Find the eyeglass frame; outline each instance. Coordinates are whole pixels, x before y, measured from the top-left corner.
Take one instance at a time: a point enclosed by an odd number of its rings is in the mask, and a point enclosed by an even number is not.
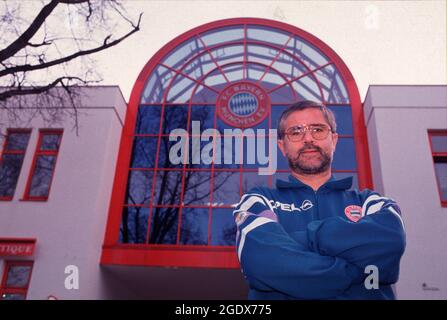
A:
[[[335,133],[331,127],[331,126],[324,124],[312,124],[308,125],[306,124],[302,124],[304,125],[299,125],[293,126],[284,131],[284,135],[287,136],[287,139],[292,142],[299,142],[303,140],[307,132],[309,131],[313,139],[321,141],[322,140],[326,139],[329,135],[329,133]],[[290,138],[290,132],[288,132],[292,129],[297,128],[297,127],[304,128],[304,131],[299,140],[295,140],[295,141]],[[328,129],[325,137],[320,139],[315,137],[314,134],[315,132],[311,131],[312,127],[318,127]]]

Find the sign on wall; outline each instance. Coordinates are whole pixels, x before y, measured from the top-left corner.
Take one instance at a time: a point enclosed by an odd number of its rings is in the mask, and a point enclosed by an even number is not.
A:
[[[0,238],[0,256],[31,256],[34,254],[36,239],[16,239]]]

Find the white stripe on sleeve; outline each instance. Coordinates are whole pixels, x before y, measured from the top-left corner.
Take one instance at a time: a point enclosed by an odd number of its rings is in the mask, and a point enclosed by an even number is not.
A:
[[[239,243],[238,254],[239,261],[241,261],[241,255],[245,240],[247,234],[254,229],[264,224],[271,222],[275,222],[274,220],[263,217],[258,217],[260,218],[257,218],[241,230],[241,239]]]
[[[362,207],[362,216],[365,216],[367,212],[367,208],[370,202],[376,200],[383,200],[387,201],[388,200],[392,200],[392,199],[384,197],[382,197],[376,194],[372,194],[374,195],[369,196],[365,201]],[[369,212],[369,209],[368,210]]]
[[[405,226],[402,218],[399,214],[393,207],[390,207],[387,209],[398,217],[401,223],[404,230],[405,230]]]

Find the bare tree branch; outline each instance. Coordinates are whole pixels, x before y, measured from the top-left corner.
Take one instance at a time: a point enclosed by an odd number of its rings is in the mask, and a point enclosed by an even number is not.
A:
[[[43,69],[47,68],[67,62],[72,60],[78,57],[88,55],[105,50],[106,49],[116,45],[134,33],[139,31],[139,27],[142,15],[141,13],[137,24],[134,29],[129,32],[123,36],[109,43],[108,42],[112,35],[107,36],[104,40],[103,45],[92,49],[79,51],[71,55],[58,59],[49,62],[36,65],[25,65],[17,66],[5,69],[0,72],[0,77],[10,74],[27,71],[31,71]]]
[[[131,19],[123,5],[121,0],[45,0],[41,6],[37,1],[24,5],[20,1],[0,1],[0,112],[0,128],[4,125],[28,126],[33,117],[39,117],[47,124],[61,123],[66,116],[74,120],[74,128],[78,130],[78,115],[84,112],[80,108],[81,94],[77,87],[96,83],[102,80],[92,55],[117,45],[140,29],[142,13],[137,20]],[[122,29],[118,22],[124,22],[130,26],[127,31]]]
[[[33,21],[26,31],[21,34],[18,38],[7,47],[0,51],[0,61],[3,61],[11,57],[26,46],[30,40],[36,33],[40,28],[47,18],[60,2],[57,0],[53,0],[48,4],[42,8],[42,9]]]
[[[35,87],[28,87],[24,88],[19,86],[13,89],[2,92],[0,92],[0,101],[5,100],[11,97],[16,96],[20,96],[32,94],[40,94],[49,90],[59,84],[61,85],[65,85],[63,81],[64,80],[77,80],[84,84],[86,84],[86,83],[83,79],[76,77],[59,77],[59,78],[55,80],[49,84],[45,86]]]

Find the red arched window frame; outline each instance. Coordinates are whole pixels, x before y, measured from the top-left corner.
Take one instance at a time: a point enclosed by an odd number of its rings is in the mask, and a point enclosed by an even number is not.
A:
[[[345,63],[331,48],[318,38],[303,30],[291,25],[276,21],[257,18],[234,18],[207,23],[186,32],[169,42],[152,57],[143,68],[135,82],[130,98],[120,144],[105,236],[101,260],[102,264],[144,265],[169,266],[202,267],[239,268],[239,264],[233,247],[193,246],[137,244],[122,244],[118,242],[122,206],[125,198],[130,160],[132,151],[133,136],[141,97],[148,79],[153,71],[170,52],[192,37],[219,28],[244,25],[256,25],[281,30],[297,36],[311,44],[327,57],[339,73],[346,87],[352,114],[356,158],[358,169],[358,183],[360,189],[373,187],[366,130],[364,122],[363,110],[358,88],[352,75]]]

